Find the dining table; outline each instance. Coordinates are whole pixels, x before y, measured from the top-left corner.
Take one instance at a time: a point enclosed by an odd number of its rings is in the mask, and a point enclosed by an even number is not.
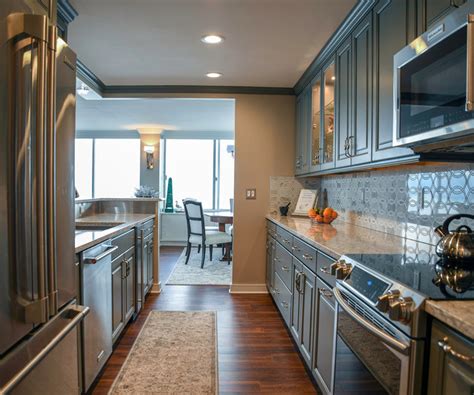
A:
[[[207,212],[204,214],[208,217],[210,222],[218,223],[218,230],[225,233],[226,229],[225,228],[227,224],[233,224],[233,212],[227,211],[222,211],[218,212]],[[231,249],[229,244],[224,244],[224,255],[221,260],[224,261],[231,261]]]

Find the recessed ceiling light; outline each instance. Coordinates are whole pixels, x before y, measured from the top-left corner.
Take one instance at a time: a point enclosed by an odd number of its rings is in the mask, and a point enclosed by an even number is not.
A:
[[[331,79],[333,81],[335,81],[336,77],[334,76],[332,76]]]
[[[201,38],[201,41],[207,44],[216,44],[220,43],[225,39],[221,36],[212,34],[210,35],[206,35]]]
[[[216,72],[209,72],[205,75],[210,78],[218,78],[222,76],[222,73]]]

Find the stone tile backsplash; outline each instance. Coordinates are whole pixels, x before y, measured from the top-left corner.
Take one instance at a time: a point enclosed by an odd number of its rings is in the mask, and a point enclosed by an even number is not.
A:
[[[328,204],[339,212],[341,220],[372,229],[435,245],[439,238],[433,233],[433,229],[442,223],[448,216],[460,213],[474,213],[474,164],[444,164],[442,165],[420,165],[328,176],[324,177],[286,180],[271,180],[271,197],[276,205],[283,196],[296,200],[301,188],[319,188],[323,194],[327,193]],[[274,177],[274,179],[291,179],[291,177]],[[295,192],[289,192],[292,187]]]

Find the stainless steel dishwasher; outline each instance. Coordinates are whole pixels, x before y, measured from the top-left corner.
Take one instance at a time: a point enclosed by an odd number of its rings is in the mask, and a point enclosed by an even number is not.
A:
[[[81,261],[82,265],[82,270],[81,297],[84,304],[90,307],[90,313],[84,320],[82,334],[83,360],[83,388],[87,392],[112,352],[112,296],[111,253],[119,247],[112,246],[110,241],[106,241],[83,252]]]

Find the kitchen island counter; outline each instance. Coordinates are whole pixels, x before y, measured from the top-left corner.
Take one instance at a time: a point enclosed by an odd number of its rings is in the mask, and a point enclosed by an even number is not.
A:
[[[126,231],[142,223],[155,218],[155,214],[119,214],[101,213],[84,217],[76,218],[76,226],[80,226],[82,230],[76,230],[75,243],[75,252],[78,253],[86,249]],[[110,226],[110,228],[103,230],[96,230],[92,227],[106,227]],[[87,227],[91,227],[90,231]]]

